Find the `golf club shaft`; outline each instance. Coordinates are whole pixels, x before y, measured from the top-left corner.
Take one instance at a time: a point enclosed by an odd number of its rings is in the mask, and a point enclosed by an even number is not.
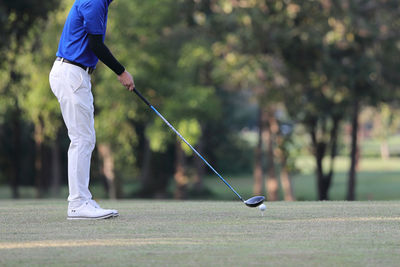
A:
[[[243,198],[239,195],[229,183],[212,167],[198,151],[191,145],[190,144],[167,120],[155,109],[139,91],[135,88],[134,91],[152,110],[173,130],[183,142],[185,142],[200,159],[202,159],[205,164],[223,181],[238,197],[242,202],[244,202]]]

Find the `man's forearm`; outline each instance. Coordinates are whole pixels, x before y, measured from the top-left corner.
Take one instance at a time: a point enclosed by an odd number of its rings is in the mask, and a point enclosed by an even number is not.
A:
[[[99,59],[100,60],[118,75],[121,75],[125,70],[125,69],[112,54],[105,44],[103,43],[103,39],[102,35],[93,35],[89,34],[89,45],[91,49]]]

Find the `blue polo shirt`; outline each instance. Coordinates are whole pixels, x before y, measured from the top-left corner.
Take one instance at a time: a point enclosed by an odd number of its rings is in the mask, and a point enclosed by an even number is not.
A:
[[[106,30],[109,4],[114,0],[76,0],[72,7],[65,23],[59,44],[58,51],[56,55],[65,59],[79,63],[87,67],[95,67],[98,61],[97,56],[92,51],[89,46],[89,41],[88,34],[99,35],[103,35],[103,41],[104,41]]]

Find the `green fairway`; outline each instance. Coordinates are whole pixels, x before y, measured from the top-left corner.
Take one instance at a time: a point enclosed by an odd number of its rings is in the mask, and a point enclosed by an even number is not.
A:
[[[96,221],[66,221],[66,202],[58,200],[44,201],[0,201],[0,266],[42,266],[46,265],[67,266],[75,265],[90,266],[268,266],[397,266],[400,261],[400,201],[378,202],[285,202],[267,203],[267,210],[263,217],[258,209],[249,209],[239,202],[205,201],[200,202],[150,201],[138,201],[100,202],[106,207],[119,209],[121,216],[115,219]]]

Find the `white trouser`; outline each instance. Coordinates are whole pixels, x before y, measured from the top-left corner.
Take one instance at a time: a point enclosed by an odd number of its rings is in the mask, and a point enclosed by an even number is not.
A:
[[[68,200],[71,206],[76,206],[85,201],[90,200],[92,196],[89,190],[89,182],[91,155],[94,148],[96,139],[94,125],[94,115],[93,96],[91,90],[91,80],[90,76],[86,71],[79,67],[71,64],[59,61],[55,61],[49,77],[50,85],[53,92],[59,101],[62,114],[65,123],[68,130],[68,134],[71,141],[68,152],[68,172],[69,194]]]

